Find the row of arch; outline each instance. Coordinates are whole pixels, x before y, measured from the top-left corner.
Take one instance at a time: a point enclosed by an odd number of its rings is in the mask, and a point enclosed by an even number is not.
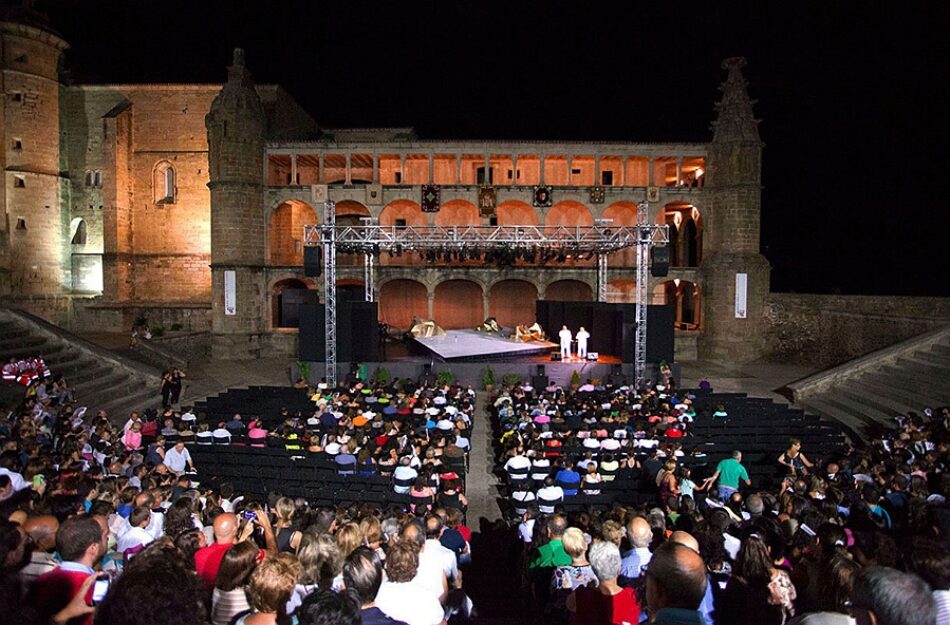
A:
[[[430,289],[423,283],[415,280],[399,278],[383,282],[379,288],[379,319],[394,328],[407,329],[411,326],[413,317],[432,318],[445,329],[470,328],[479,324],[488,316],[495,317],[502,326],[512,327],[520,323],[533,323],[535,316],[536,303],[541,295],[536,285],[525,280],[507,279],[495,283],[486,289],[474,281],[465,279],[450,279],[440,282]],[[679,329],[698,329],[700,324],[700,292],[698,286],[688,281],[670,280],[654,286],[652,303],[676,305],[675,323]],[[284,304],[293,301],[301,301],[299,290],[315,290],[315,283],[297,278],[286,278],[275,283],[272,289],[272,327],[297,327],[295,314]],[[544,299],[556,301],[593,301],[594,293],[590,285],[578,280],[556,280],[548,285],[543,294]],[[636,285],[634,281],[620,279],[608,283],[608,303],[636,303]]]
[[[268,224],[268,264],[282,266],[301,265],[303,258],[303,226],[317,223],[317,212],[308,204],[299,200],[288,200],[277,206],[270,214]],[[498,204],[493,224],[501,226],[522,225],[594,226],[594,215],[586,205],[575,201],[562,201],[549,208],[543,215],[530,205],[520,201],[510,200]],[[670,203],[666,207],[659,221],[670,224],[672,262],[674,266],[697,267],[701,256],[702,236],[701,214],[696,207],[682,203]],[[409,200],[396,200],[383,208],[378,217],[380,226],[424,226],[429,224],[429,215],[421,211],[419,204]],[[441,205],[440,212],[433,214],[434,226],[454,226],[484,225],[485,221],[474,204],[464,200],[451,200]],[[336,225],[360,225],[361,219],[371,217],[370,211],[361,203],[346,199],[336,204]],[[636,203],[622,201],[611,204],[603,211],[601,219],[609,219],[612,226],[632,226],[636,224]],[[612,253],[608,262],[613,266],[636,266],[636,251],[631,248]],[[379,260],[383,264],[420,264],[424,262],[414,254],[395,259],[385,255]],[[574,265],[593,265],[594,260],[577,260]]]

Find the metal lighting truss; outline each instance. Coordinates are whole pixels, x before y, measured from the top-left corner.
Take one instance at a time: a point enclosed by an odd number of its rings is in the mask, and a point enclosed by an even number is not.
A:
[[[462,251],[476,253],[505,251],[514,253],[538,250],[555,251],[572,255],[592,254],[597,256],[598,301],[607,301],[607,254],[634,246],[638,248],[635,369],[637,384],[642,385],[646,358],[646,305],[648,290],[650,247],[669,243],[668,226],[648,224],[648,203],[638,203],[637,226],[541,226],[525,225],[503,226],[381,226],[375,225],[335,226],[335,204],[329,200],[325,205],[325,219],[323,224],[303,227],[305,246],[323,246],[323,266],[326,318],[326,381],[331,387],[336,385],[336,252],[364,254],[365,301],[375,301],[375,258],[381,251],[450,253]]]

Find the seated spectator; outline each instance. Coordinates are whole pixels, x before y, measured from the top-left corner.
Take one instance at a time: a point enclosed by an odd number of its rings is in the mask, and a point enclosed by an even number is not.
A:
[[[704,621],[699,608],[707,588],[707,579],[703,560],[697,552],[690,548],[674,542],[667,542],[656,549],[646,570],[646,598],[653,625],[703,625]],[[752,622],[742,620],[738,622]]]
[[[301,625],[361,625],[361,623],[367,623],[354,594],[349,592],[336,593],[331,591],[318,591],[309,597],[295,614],[296,621]],[[379,623],[389,624],[398,622],[383,616]]]
[[[556,567],[551,580],[551,598],[548,602],[545,611],[548,616],[547,621],[566,622],[567,598],[577,589],[597,586],[599,581],[586,557],[588,546],[587,542],[582,531],[575,527],[569,527],[563,535],[562,542],[565,551],[572,559],[571,564]]]
[[[937,625],[937,607],[930,589],[921,578],[913,574],[901,572],[889,567],[871,566],[860,573],[855,583],[850,604],[850,613],[858,624],[887,625]]]
[[[563,544],[563,537],[567,527],[567,520],[563,515],[555,514],[548,519],[545,531],[548,538],[548,542],[538,547],[536,554],[529,566],[533,569],[554,568],[560,566],[569,566],[572,562],[572,558],[565,550]]]
[[[418,472],[410,466],[410,457],[404,457],[399,460],[399,464],[393,473],[394,492],[398,494],[408,494],[418,476]]]
[[[399,621],[385,614],[376,604],[376,598],[383,580],[383,566],[382,562],[376,553],[368,547],[359,547],[347,556],[343,566],[343,579],[347,592],[351,593],[359,600],[360,618],[362,625],[401,625],[404,621]],[[307,601],[297,615],[307,612]]]
[[[564,501],[565,493],[561,486],[555,485],[555,478],[548,476],[545,480],[543,486],[536,492],[536,498],[541,512],[548,514],[554,513],[556,506]]]
[[[382,582],[376,597],[376,606],[386,615],[398,621],[403,621],[409,625],[440,625],[444,620],[444,611],[437,598],[425,587],[415,580],[419,564],[419,554],[416,546],[407,542],[398,542],[390,548],[386,560],[385,568],[387,579]]]
[[[235,620],[235,625],[274,625],[284,622],[285,608],[293,592],[300,566],[296,559],[289,554],[276,554],[265,558],[254,570],[251,574],[247,590],[247,594],[252,612]]]
[[[58,564],[54,556],[56,545],[56,539],[59,523],[55,516],[50,515],[30,516],[23,526],[23,530],[31,537],[34,547],[28,564],[20,572],[20,577],[26,590],[36,578],[56,568]]]
[[[180,474],[187,471],[194,472],[194,465],[190,454],[183,440],[178,440],[172,449],[167,450],[164,455],[163,463],[173,473]]]
[[[211,435],[213,444],[218,445],[227,445],[231,443],[232,439],[232,432],[226,427],[224,422],[219,422],[217,427],[212,431]]]
[[[572,614],[571,623],[575,625],[593,625],[612,624],[618,625],[638,623],[641,609],[632,588],[620,588],[617,581],[621,568],[621,558],[619,550],[616,545],[610,542],[598,542],[590,548],[590,564],[599,582],[597,588],[579,587],[567,598],[566,607]]]

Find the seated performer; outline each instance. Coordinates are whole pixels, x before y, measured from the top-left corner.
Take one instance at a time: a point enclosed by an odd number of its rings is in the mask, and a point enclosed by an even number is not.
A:
[[[411,329],[410,331],[413,337],[419,338],[421,337],[444,336],[446,332],[436,324],[434,320],[424,319],[414,316]]]
[[[516,339],[523,342],[540,341],[545,340],[544,331],[536,321],[530,326],[523,324],[519,324],[516,328]]]
[[[501,328],[494,317],[489,317],[480,325],[474,329],[479,332],[494,333],[501,333]]]

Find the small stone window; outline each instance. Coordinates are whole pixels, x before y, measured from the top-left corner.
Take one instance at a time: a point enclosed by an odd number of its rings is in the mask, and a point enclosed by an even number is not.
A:
[[[93,185],[97,188],[102,188],[102,174],[101,170],[96,170],[93,174]]]
[[[18,217],[16,223],[15,229],[18,231],[26,231],[27,229],[26,219],[22,217]]]
[[[15,151],[21,151],[23,146],[22,145],[22,140],[18,138],[14,138],[12,142],[12,149]]]
[[[174,204],[176,199],[176,174],[174,169],[170,163],[163,161],[156,166],[153,177],[153,186],[154,200],[156,204]]]
[[[25,178],[21,176],[14,176],[14,187],[17,188],[25,188],[26,186],[25,182]]]
[[[85,171],[85,186],[88,188],[94,186],[94,173],[91,171]]]
[[[87,228],[85,220],[81,218],[76,218],[72,220],[71,227],[72,232],[71,241],[71,245],[85,245],[87,240]]]
[[[18,103],[22,103],[23,101],[23,93],[19,91],[15,91],[11,93],[11,100],[14,102]]]

